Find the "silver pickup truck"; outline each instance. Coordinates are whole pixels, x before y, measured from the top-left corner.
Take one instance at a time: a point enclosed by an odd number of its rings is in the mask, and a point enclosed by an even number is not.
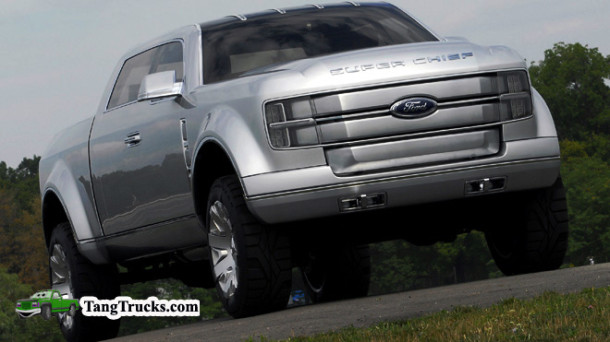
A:
[[[299,268],[314,302],[367,295],[371,265],[367,243],[399,238],[421,245],[452,240],[458,234],[476,229],[484,232],[496,264],[507,275],[559,268],[566,250],[568,229],[565,195],[559,173],[559,145],[552,117],[542,97],[531,87],[525,62],[514,50],[500,46],[479,46],[460,39],[442,38],[396,7],[386,3],[352,3],[271,10],[250,15],[238,15],[177,30],[126,53],[115,68],[95,115],[58,134],[41,159],[40,171],[44,232],[49,250],[52,286],[68,296],[117,297],[120,284],[173,276],[190,285],[216,287],[227,311],[236,318],[284,308],[290,292],[293,266]],[[64,333],[71,339],[94,333],[98,338],[114,336],[118,325],[114,320],[86,318],[79,313],[74,319],[60,319]]]

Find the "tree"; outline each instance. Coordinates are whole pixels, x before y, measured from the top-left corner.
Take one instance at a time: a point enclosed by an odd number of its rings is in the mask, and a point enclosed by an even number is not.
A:
[[[40,160],[40,156],[36,156],[34,155],[32,159],[28,158],[24,158],[16,169],[7,166],[5,162],[0,162],[0,188],[11,189],[15,200],[20,209],[31,210],[35,209],[30,206],[32,197],[39,195],[38,171],[38,167]]]
[[[591,143],[565,140],[561,142],[562,158],[562,167],[561,171],[567,190],[570,226],[570,234],[569,249],[565,261],[577,266],[587,263],[591,256],[596,262],[610,262],[610,166],[607,159],[601,158],[610,150],[610,139],[603,139],[599,136],[592,140],[594,147],[588,146]],[[606,147],[606,152],[601,151],[600,143]]]
[[[595,48],[590,48],[577,43],[573,44],[557,43],[553,48],[545,51],[545,59],[537,64],[532,63],[529,69],[533,85],[545,99],[554,117],[560,138],[581,140],[592,134],[608,134],[610,130],[610,88],[604,81],[610,79],[610,56],[605,57]]]
[[[7,268],[8,272],[18,274],[22,283],[31,285],[38,289],[48,288],[49,284],[47,250],[42,232],[41,213],[41,206],[38,185],[38,165],[41,157],[35,156],[31,159],[25,157],[16,169],[8,168],[4,162],[0,162],[0,237],[0,266]]]

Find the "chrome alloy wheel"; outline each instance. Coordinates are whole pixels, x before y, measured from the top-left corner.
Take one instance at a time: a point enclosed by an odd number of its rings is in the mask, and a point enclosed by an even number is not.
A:
[[[226,299],[231,298],[235,293],[238,287],[237,264],[237,257],[238,255],[233,234],[232,227],[228,212],[222,202],[216,200],[209,210],[209,232],[208,236],[214,274],[217,283],[220,288],[223,295]]]
[[[62,246],[57,242],[53,247],[49,262],[51,270],[52,289],[59,291],[63,298],[74,298],[72,286],[71,273],[67,258]],[[73,326],[74,322],[75,310],[71,310],[68,312],[64,312],[58,313],[58,318],[63,328],[70,330]]]

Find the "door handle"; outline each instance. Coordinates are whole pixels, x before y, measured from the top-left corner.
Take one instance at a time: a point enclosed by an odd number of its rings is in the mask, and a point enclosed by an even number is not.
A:
[[[130,134],[124,139],[124,143],[129,147],[132,147],[140,143],[141,141],[141,137],[139,132],[135,132]]]

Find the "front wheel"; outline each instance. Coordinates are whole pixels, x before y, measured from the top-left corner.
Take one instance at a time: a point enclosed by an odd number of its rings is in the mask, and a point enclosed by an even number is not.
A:
[[[52,288],[59,291],[61,295],[68,298],[79,299],[84,296],[93,296],[99,299],[113,299],[120,295],[120,285],[118,281],[118,275],[115,267],[110,265],[94,265],[80,254],[73,238],[71,227],[68,223],[61,223],[54,230],[51,236],[49,248],[49,263]],[[86,317],[72,305],[69,312],[58,313],[58,320],[63,334],[67,341],[81,341],[102,340],[117,337],[120,320],[111,320],[105,317]]]
[[[289,238],[279,230],[262,224],[250,213],[246,205],[240,183],[235,176],[225,176],[215,181],[210,190],[206,211],[207,215],[206,221],[211,263],[217,290],[227,312],[234,317],[243,317],[281,309],[287,305],[292,279],[290,245]]]
[[[495,229],[488,229],[485,234],[490,251],[499,269],[506,275],[522,274],[556,269],[561,266],[568,246],[568,217],[565,191],[561,178],[559,178],[551,187],[539,190],[517,194],[508,197],[496,208],[504,211],[500,221]]]
[[[41,311],[41,315],[43,319],[48,320],[51,318],[51,307],[48,305],[46,305],[42,307]]]

